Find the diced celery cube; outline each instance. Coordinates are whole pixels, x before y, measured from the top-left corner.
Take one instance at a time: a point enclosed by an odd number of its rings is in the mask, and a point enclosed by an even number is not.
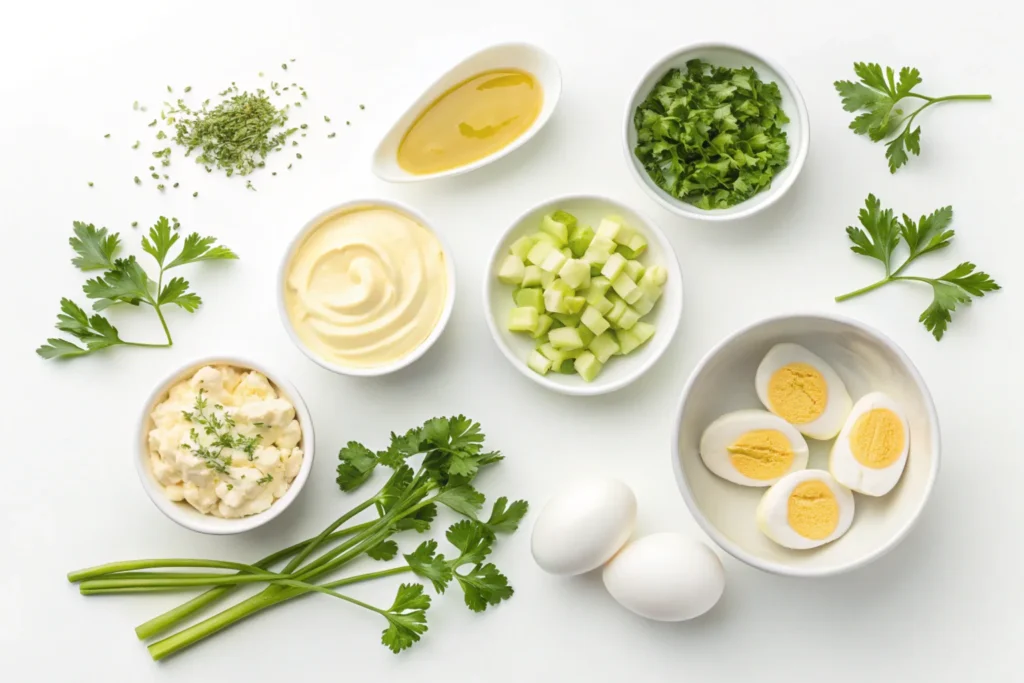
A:
[[[522,287],[536,287],[542,285],[542,274],[545,272],[535,265],[529,265],[525,267],[522,283]]]
[[[542,286],[546,289],[554,282],[557,276],[553,273],[550,273],[541,269],[541,282]]]
[[[543,292],[538,288],[525,288],[517,291],[515,298],[515,302],[518,307],[532,307],[536,309],[540,312],[544,312],[544,305]]]
[[[642,280],[652,285],[660,287],[666,283],[668,274],[666,269],[663,266],[655,265],[648,268],[645,272]]]
[[[631,330],[617,330],[615,333],[620,349],[620,353],[623,355],[627,355],[631,353],[642,344]]]
[[[560,363],[555,371],[561,374],[573,374],[574,370],[574,358],[568,358]]]
[[[575,290],[578,289],[589,287],[591,282],[590,267],[586,262],[576,259],[568,259],[559,272],[559,277]]]
[[[517,256],[508,254],[502,262],[498,272],[498,280],[505,284],[518,285],[522,282],[525,273],[525,266],[522,260]]]
[[[643,290],[638,287],[634,287],[624,298],[627,304],[632,305],[636,303],[644,294]]]
[[[603,276],[600,276],[592,278],[590,287],[588,290],[588,296],[593,295],[595,299],[604,296],[611,287],[611,281],[607,278]]]
[[[592,278],[595,277],[600,276],[601,264],[595,263],[590,263],[590,270]],[[588,262],[585,259],[584,262]]]
[[[635,311],[641,316],[645,316],[651,312],[656,302],[651,297],[644,293],[632,306]]]
[[[619,320],[628,307],[626,303],[620,299],[615,301],[614,301],[612,310],[605,314],[606,319],[612,323],[617,324]]]
[[[602,269],[602,275],[612,281],[613,285],[615,280],[624,270],[627,260],[620,254],[615,253],[611,255],[605,263]]]
[[[602,365],[593,353],[587,351],[580,355],[574,362],[574,367],[576,371],[585,381],[590,382],[594,380],[602,369]]]
[[[604,218],[600,223],[597,230],[597,235],[616,241],[616,237],[622,229],[623,227],[622,223],[613,219],[608,218]]]
[[[559,289],[548,288],[544,293],[544,307],[547,312],[556,313],[566,313],[567,311],[564,300],[566,295]]]
[[[602,363],[607,363],[608,360],[619,351],[619,345],[612,332],[604,332],[593,339],[587,347],[597,358]]]
[[[572,251],[575,258],[582,258],[593,239],[595,234],[592,227],[579,225],[570,230],[569,246]]]
[[[648,244],[647,240],[638,232],[636,232],[625,245],[635,256],[639,256],[646,251]]]
[[[631,239],[637,233],[634,229],[623,224],[621,228],[613,239],[618,244],[628,246]]]
[[[619,245],[616,250],[616,253],[618,253],[628,260],[633,260],[637,258],[638,254],[634,253],[632,250],[625,246]]]
[[[567,260],[572,259],[573,257],[572,251],[567,246],[560,249],[560,252],[565,256]]]
[[[539,318],[539,314],[536,308],[530,307],[519,307],[512,309],[509,319],[508,330],[516,332],[532,332],[536,329]]]
[[[581,324],[576,329],[579,334],[585,349],[592,342],[596,335],[587,327]]]
[[[653,337],[656,331],[656,327],[650,323],[639,321],[631,331],[640,344],[645,343]]]
[[[634,302],[643,292],[638,289],[634,281],[625,273],[621,273],[616,277],[612,279],[612,287],[616,294],[620,296],[628,302],[632,295],[639,293],[633,298]]]
[[[571,231],[577,224],[577,219],[574,215],[562,210],[556,210],[551,216],[553,220],[563,224]]]
[[[564,299],[565,306],[569,313],[574,315],[581,312],[586,304],[585,298],[580,296],[571,296]]]
[[[537,325],[532,334],[534,339],[538,339],[545,338],[551,327],[554,321],[552,317],[546,314],[542,313],[539,316]]]
[[[598,235],[593,238],[582,259],[589,263],[594,264],[604,264],[613,253],[616,247],[615,243],[609,238]]]
[[[610,325],[598,309],[593,306],[587,306],[581,315],[581,323],[592,331],[595,335],[601,335],[609,329]]]
[[[643,290],[645,296],[655,303],[659,300],[663,292],[662,287],[653,283],[651,279],[647,277],[643,277],[637,284],[639,288]]]
[[[627,260],[627,262],[624,271],[634,282],[638,282],[645,272],[645,267],[638,260]]]
[[[608,298],[602,297],[589,305],[596,309],[602,316],[607,315],[614,307],[614,305]]]
[[[580,323],[580,316],[578,315],[562,313],[556,313],[551,315],[561,326],[568,327],[577,327]]]
[[[550,342],[537,347],[537,352],[538,351],[547,358],[552,361],[553,364],[560,363],[566,357],[562,353],[553,347]]]
[[[532,236],[523,236],[516,240],[510,247],[510,254],[517,256],[521,261],[526,261],[529,253],[536,241]]]
[[[540,266],[548,256],[550,254],[557,251],[550,241],[538,240],[528,252],[526,260],[531,264]]]
[[[532,235],[535,242],[545,242],[556,248],[560,248],[562,246],[558,243],[557,238],[548,233],[542,231],[538,231]]]
[[[539,265],[544,270],[553,273],[558,273],[567,260],[564,254],[557,250],[552,249]]]
[[[533,351],[530,355],[527,362],[528,367],[541,375],[546,375],[551,368],[552,364],[551,360],[545,357],[544,355],[537,351]]]
[[[627,307],[626,309],[619,318],[617,322],[618,327],[623,330],[630,330],[637,324],[640,319],[640,315],[632,307]]]
[[[606,293],[606,298],[614,304],[621,302],[625,303],[623,299],[617,294],[613,290]]]
[[[549,285],[545,288],[561,291],[565,297],[572,296],[575,294],[575,289],[563,280],[556,277],[556,279]]]
[[[550,214],[544,216],[541,222],[541,231],[554,237],[560,247],[568,244],[568,226],[557,220]]]
[[[555,349],[564,350],[571,350],[583,348],[584,344],[576,327],[564,327],[549,332],[549,341]]]

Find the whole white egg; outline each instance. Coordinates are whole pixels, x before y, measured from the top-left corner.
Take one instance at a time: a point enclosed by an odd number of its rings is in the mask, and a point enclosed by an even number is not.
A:
[[[805,436],[821,440],[832,439],[840,431],[851,409],[852,401],[842,379],[826,361],[802,346],[791,343],[780,343],[771,348],[757,368],[755,379],[755,387],[759,398],[768,410],[792,424]]]
[[[574,483],[548,501],[535,522],[532,533],[531,548],[534,559],[543,570],[553,574],[566,575],[578,575],[595,569],[607,562],[626,542],[634,529],[637,507],[635,494],[626,484],[616,479],[603,478],[584,480]]]
[[[717,603],[723,592],[725,583],[724,569],[718,556],[704,544],[696,542],[676,533],[656,533],[629,543],[603,569],[604,585],[613,598],[624,607],[645,618],[660,621],[682,621],[694,618],[708,611]]]
[[[852,492],[836,481],[829,472],[822,470],[803,470],[787,475],[767,490],[758,505],[756,512],[756,519],[759,529],[771,540],[787,548],[800,550],[814,548],[833,541],[845,534],[852,524],[855,506]]]
[[[903,473],[908,456],[910,443],[909,425],[901,406],[889,396],[880,392],[872,392],[857,401],[831,450],[829,465],[829,470],[838,482],[855,491],[870,496],[884,496],[893,489]]]
[[[778,416],[763,410],[739,410],[722,416],[710,424],[703,433],[699,447],[700,456],[710,471],[721,478],[740,485],[758,487],[770,486],[786,474],[806,468],[809,455],[807,443],[796,428]]]

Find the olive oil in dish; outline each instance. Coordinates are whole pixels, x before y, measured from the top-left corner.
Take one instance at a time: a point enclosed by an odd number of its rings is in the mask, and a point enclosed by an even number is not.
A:
[[[405,134],[398,148],[397,159],[399,166],[410,173],[421,175],[445,171],[478,161],[504,148],[529,130],[540,113],[544,97],[541,85],[533,75],[522,70],[502,69],[480,73],[458,84],[440,96],[420,115]]]

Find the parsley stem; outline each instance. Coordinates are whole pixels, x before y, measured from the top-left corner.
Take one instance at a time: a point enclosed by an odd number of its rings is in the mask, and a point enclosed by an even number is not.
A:
[[[325,588],[335,588],[356,583],[392,576],[413,571],[411,566],[406,565],[389,569],[347,577],[330,583],[320,584]]]
[[[150,348],[167,348],[171,346],[171,343],[142,343],[138,342],[122,341],[121,343],[124,345],[137,347]]]
[[[309,542],[304,549],[291,560],[281,572],[285,574],[291,573],[295,568],[300,567],[302,563],[316,548],[322,544],[325,539],[339,527],[350,519],[368,508],[376,502],[378,496],[374,496],[363,503],[355,507],[347,513],[343,515],[330,525],[320,534]]]
[[[122,571],[132,571],[141,569],[179,567],[188,568],[209,568],[232,569],[242,572],[260,574],[265,573],[262,568],[242,563],[208,560],[186,559],[156,559],[115,562],[71,572],[67,575],[69,582],[75,583]]]
[[[243,573],[212,578],[204,577],[195,578],[184,575],[173,579],[161,578],[122,578],[115,574],[108,578],[93,579],[85,581],[80,584],[80,590],[84,592],[95,589],[118,588],[128,589],[139,588],[190,588],[221,585],[230,585],[259,582],[269,582],[281,578],[283,574],[264,572],[262,573]]]
[[[835,302],[839,303],[859,296],[867,293],[879,288],[892,281],[893,276],[889,276],[870,285],[839,296],[835,297]]]

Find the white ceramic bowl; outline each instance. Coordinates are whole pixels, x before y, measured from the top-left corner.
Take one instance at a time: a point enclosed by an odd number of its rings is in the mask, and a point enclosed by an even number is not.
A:
[[[939,469],[940,437],[937,413],[925,382],[907,355],[890,339],[863,323],[834,315],[806,314],[768,318],[737,331],[713,348],[696,367],[683,391],[672,441],[672,464],[680,490],[695,519],[716,543],[735,557],[755,567],[778,574],[804,577],[838,574],[868,564],[896,546],[910,531],[928,500]],[[849,531],[836,541],[812,550],[790,550],[773,543],[755,525],[755,508],[766,489],[739,486],[714,476],[701,461],[698,446],[703,430],[716,418],[733,410],[762,407],[754,390],[755,370],[767,351],[778,342],[793,342],[804,346],[827,361],[841,377],[854,401],[870,391],[885,391],[904,407],[910,426],[910,452],[902,478],[894,490],[884,497],[874,498],[855,494],[855,518]],[[827,469],[828,453],[833,441],[808,440],[810,451],[809,469]]]
[[[406,110],[390,129],[379,144],[373,156],[372,170],[378,177],[391,182],[413,182],[462,174],[496,161],[527,143],[549,120],[559,100],[562,86],[559,67],[551,55],[537,47],[526,43],[506,43],[492,46],[470,55],[439,78]],[[502,68],[526,71],[535,77],[543,90],[543,100],[541,110],[532,126],[518,138],[503,148],[477,161],[448,170],[427,174],[413,174],[400,167],[397,161],[398,148],[406,133],[424,111],[442,95],[455,86],[483,72]]]
[[[676,333],[681,317],[683,298],[682,278],[677,257],[666,236],[651,220],[622,203],[607,197],[588,195],[571,195],[552,199],[532,208],[515,220],[498,241],[489,261],[483,286],[485,311],[489,328],[498,347],[515,368],[528,378],[549,389],[569,395],[597,395],[617,390],[636,380],[660,358]],[[660,265],[667,269],[668,276],[663,295],[651,312],[643,320],[655,324],[658,329],[652,339],[628,356],[616,356],[609,360],[595,380],[588,383],[576,374],[549,373],[543,377],[526,366],[527,357],[536,345],[529,335],[510,332],[505,324],[514,305],[513,288],[498,281],[496,274],[512,243],[521,237],[538,231],[542,216],[559,209],[572,213],[582,222],[596,229],[601,219],[610,215],[620,215],[649,241],[648,249],[639,259],[646,265]]]
[[[687,218],[705,221],[726,221],[749,217],[774,203],[789,190],[804,166],[809,147],[809,119],[806,105],[797,85],[785,70],[773,61],[748,49],[725,43],[700,43],[678,49],[660,60],[645,73],[629,99],[624,118],[624,149],[628,165],[634,177],[653,199],[668,210]],[[782,108],[791,120],[784,128],[790,147],[789,163],[773,179],[771,186],[742,203],[725,209],[710,210],[700,209],[673,197],[656,185],[634,153],[637,141],[637,133],[633,121],[636,110],[666,73],[673,68],[685,68],[686,62],[698,58],[715,65],[733,68],[752,66],[763,81],[777,83],[782,96]]]
[[[175,371],[157,386],[147,400],[140,417],[135,464],[145,492],[162,513],[183,527],[206,534],[223,535],[240,533],[263,525],[280,515],[299,495],[311,472],[314,454],[314,434],[312,421],[304,401],[296,389],[279,375],[260,363],[232,356],[215,356],[197,360]],[[174,502],[167,498],[162,487],[152,474],[148,444],[148,433],[154,427],[150,415],[158,404],[166,399],[169,391],[175,384],[192,376],[198,369],[209,365],[227,365],[259,372],[266,376],[279,393],[293,404],[302,432],[300,444],[304,454],[300,470],[284,495],[263,512],[236,519],[227,519],[201,513],[186,502]]]
[[[309,359],[324,368],[343,375],[365,377],[380,376],[397,371],[411,364],[424,355],[442,334],[450,318],[454,306],[456,291],[455,269],[451,250],[441,235],[422,214],[403,204],[386,199],[365,199],[346,202],[326,209],[308,221],[295,237],[284,255],[279,268],[277,287],[277,299],[280,317],[291,340]],[[445,258],[447,281],[447,296],[442,314],[431,334],[412,352],[388,364],[369,367],[346,366],[334,363],[319,357],[303,343],[295,331],[287,312],[284,294],[288,268],[293,256],[310,232],[319,225],[324,218],[341,212],[358,210],[373,207],[382,207],[407,215],[433,234],[441,245]]]

